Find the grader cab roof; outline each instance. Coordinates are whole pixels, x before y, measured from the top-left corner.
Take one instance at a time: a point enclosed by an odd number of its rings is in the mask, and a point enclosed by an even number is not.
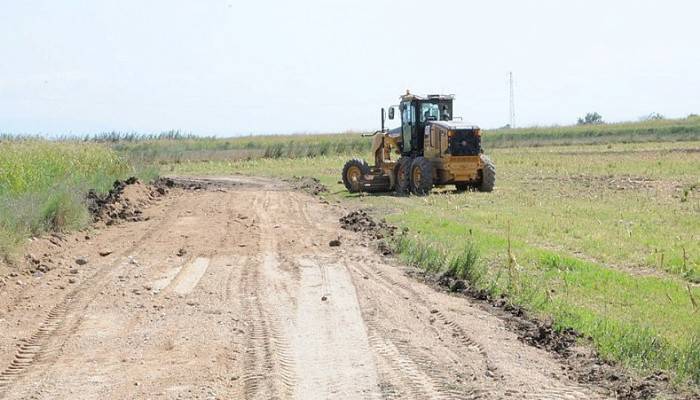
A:
[[[436,101],[445,100],[454,100],[455,96],[452,94],[431,94],[424,97],[413,94],[408,92],[400,97],[401,101],[422,100],[438,100]]]

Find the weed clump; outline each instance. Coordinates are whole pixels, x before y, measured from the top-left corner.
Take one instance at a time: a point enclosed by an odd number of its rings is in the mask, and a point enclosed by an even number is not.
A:
[[[469,241],[460,249],[454,252],[447,251],[433,244],[423,242],[415,238],[410,237],[404,232],[393,241],[396,251],[408,264],[424,270],[429,273],[440,274],[442,278],[451,278],[465,281],[474,286],[480,284],[485,275],[485,268],[481,262],[478,249],[474,243]]]

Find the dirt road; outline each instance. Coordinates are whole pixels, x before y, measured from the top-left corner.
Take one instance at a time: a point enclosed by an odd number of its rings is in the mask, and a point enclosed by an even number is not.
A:
[[[86,237],[71,237],[58,244],[53,261],[63,266],[8,288],[0,301],[0,399],[177,399],[477,399],[598,399],[601,393],[568,380],[561,371],[563,367],[550,353],[522,344],[500,319],[462,298],[438,292],[404,275],[401,266],[364,246],[356,234],[339,229],[338,219],[345,212],[338,206],[324,204],[316,198],[261,179],[225,178],[220,189],[214,185],[199,191],[173,190],[171,194],[144,211],[148,220],[105,227]],[[72,265],[77,256],[85,256],[87,265]],[[329,247],[329,240],[340,238],[341,246]]]

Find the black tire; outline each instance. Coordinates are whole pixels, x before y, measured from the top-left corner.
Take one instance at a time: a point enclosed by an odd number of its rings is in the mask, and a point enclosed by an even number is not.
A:
[[[346,162],[343,168],[342,177],[343,182],[347,190],[352,193],[360,192],[363,189],[360,181],[361,176],[367,175],[370,173],[370,169],[366,161],[355,158]]]
[[[496,172],[495,166],[491,160],[486,156],[481,155],[481,159],[484,164],[482,171],[482,179],[479,188],[480,192],[492,192],[495,186]]]
[[[395,169],[395,193],[398,195],[405,195],[409,193],[410,185],[410,167],[413,160],[409,157],[401,157],[397,162]]]
[[[463,192],[469,190],[469,189],[474,186],[467,183],[457,183],[456,182],[455,187],[458,192]]]
[[[425,157],[418,157],[413,160],[410,170],[411,182],[410,188],[413,194],[422,196],[424,195],[428,195],[432,189],[433,185],[433,166]]]

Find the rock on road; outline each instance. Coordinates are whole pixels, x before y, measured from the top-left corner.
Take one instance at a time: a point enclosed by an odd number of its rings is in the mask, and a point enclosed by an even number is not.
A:
[[[355,234],[339,229],[340,207],[321,203],[318,199],[262,178],[221,177],[221,188],[194,191],[176,190],[148,210],[149,220],[100,228],[88,242],[67,243],[69,254],[88,256],[89,263],[71,278],[74,283],[62,283],[68,276],[56,276],[52,286],[36,283],[0,300],[2,331],[0,338],[0,399],[422,399],[589,399],[602,397],[596,390],[566,379],[560,363],[550,353],[522,344],[499,318],[470,303],[468,299],[440,293],[404,275],[400,265],[361,245]],[[330,247],[328,242],[339,237],[341,246]],[[103,257],[97,253],[106,247],[111,251]]]

